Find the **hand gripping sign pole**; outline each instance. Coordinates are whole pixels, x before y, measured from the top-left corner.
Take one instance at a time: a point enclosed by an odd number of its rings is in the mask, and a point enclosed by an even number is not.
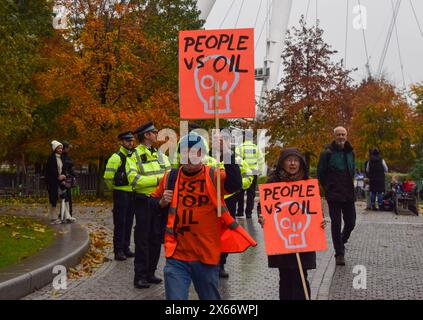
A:
[[[221,217],[221,185],[220,164],[220,137],[219,126],[220,128],[219,122],[218,101],[219,82],[215,81],[214,95],[215,109],[215,120],[216,132],[219,133],[219,139],[218,146],[216,154],[217,166],[217,207],[218,217]]]
[[[306,300],[310,300],[307,287],[306,284],[301,261],[299,253],[297,251],[296,256],[300,273],[303,286],[305,296]]]

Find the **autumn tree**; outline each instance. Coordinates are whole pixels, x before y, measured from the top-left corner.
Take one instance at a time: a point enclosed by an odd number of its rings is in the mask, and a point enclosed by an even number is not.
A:
[[[415,145],[416,157],[417,158],[412,170],[411,175],[416,179],[423,179],[423,83],[419,84],[416,84],[411,87],[411,93],[414,100],[414,126],[415,130],[413,131],[417,138],[417,141]]]
[[[38,51],[44,37],[49,36],[53,29],[51,22],[52,7],[44,0],[33,0],[7,1],[1,0],[0,5],[0,53],[1,57],[0,70],[0,159],[7,157],[15,162],[23,157],[25,151],[21,148],[17,148],[21,139],[27,135],[31,128],[33,121],[32,115],[37,102],[37,96],[32,80],[34,73],[40,70],[41,58]]]
[[[417,157],[423,159],[423,83],[419,84],[416,84],[411,87],[411,93],[414,100],[414,112],[415,118],[414,116],[415,130],[415,134],[418,140],[415,147]]]
[[[57,109],[56,117],[60,136],[73,141],[75,155],[83,159],[97,159],[101,171],[107,157],[116,147],[116,137],[119,131],[133,129],[143,122],[153,118],[160,127],[177,127],[178,119],[177,70],[169,68],[171,58],[176,66],[177,56],[168,57],[172,53],[170,49],[176,41],[177,28],[198,26],[198,13],[192,1],[179,1],[173,5],[168,1],[118,1],[94,0],[84,1],[65,0],[56,2],[64,6],[68,14],[68,28],[57,32],[46,44],[43,52],[48,62],[48,70],[39,74],[37,78],[38,88],[45,96],[44,107],[38,112],[42,114],[50,105]],[[173,30],[172,36],[168,39],[156,37],[153,31],[146,31],[146,19],[155,13],[157,19],[164,21],[167,15],[174,15],[174,20],[162,25],[163,30]],[[178,16],[187,18],[181,25],[175,24]],[[158,12],[150,14],[152,4],[156,5]],[[102,177],[99,171],[99,183]],[[98,190],[99,196],[103,190]]]
[[[284,50],[282,54],[283,62],[283,77],[280,82],[278,88],[269,93],[266,103],[261,109],[264,115],[262,126],[268,129],[273,142],[281,142],[286,146],[296,146],[304,152],[308,163],[310,163],[311,157],[315,157],[326,143],[332,139],[332,129],[338,125],[348,126],[352,112],[351,104],[352,92],[350,72],[342,66],[342,62],[333,62],[331,59],[336,52],[323,39],[323,31],[319,26],[307,27],[304,17],[299,20],[299,27],[294,27],[287,33]]]
[[[415,153],[412,147],[415,141],[415,129],[413,125],[413,112],[403,95],[396,90],[395,86],[383,79],[379,80],[370,78],[363,81],[356,91],[353,101],[355,109],[352,122],[352,127],[351,136],[358,156],[362,158],[367,158],[369,149],[376,147],[382,152],[383,156],[390,167],[397,170],[406,171],[414,161],[415,157]]]

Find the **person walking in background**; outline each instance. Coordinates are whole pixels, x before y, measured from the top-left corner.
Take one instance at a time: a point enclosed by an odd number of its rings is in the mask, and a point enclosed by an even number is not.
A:
[[[368,175],[369,179],[370,200],[371,204],[371,210],[378,210],[382,211],[383,199],[383,195],[385,191],[385,175],[388,171],[388,168],[379,151],[377,148],[373,148],[369,155],[369,159],[366,165],[366,171]],[[377,197],[378,208],[376,208],[375,202]]]
[[[52,151],[53,151],[49,157],[46,164],[45,174],[45,178],[48,192],[50,205],[51,205],[49,214],[51,223],[56,224],[64,222],[72,222],[76,219],[70,216],[69,206],[62,202],[62,208],[63,212],[62,221],[58,218],[57,206],[57,202],[61,196],[61,198],[65,196],[66,188],[65,182],[66,176],[64,173],[63,161],[62,160],[61,155],[63,151],[63,145],[59,141],[53,140],[51,143]]]
[[[132,187],[129,183],[126,173],[126,168],[127,158],[131,156],[134,148],[134,135],[129,131],[117,135],[121,145],[119,151],[113,154],[108,160],[104,174],[104,180],[108,188],[113,190],[113,221],[114,225],[113,242],[115,260],[122,261],[134,257],[135,254],[130,250],[130,242],[134,217],[134,196]]]
[[[365,183],[364,181],[365,177],[364,173],[357,169],[355,174],[354,181],[356,196],[357,199],[361,199],[365,197],[364,191]]]
[[[74,170],[74,164],[72,160],[69,155],[69,152],[72,147],[72,145],[68,142],[64,140],[61,142],[63,146],[63,150],[61,155],[64,171],[66,178],[73,179],[71,180],[76,181],[77,176]],[[72,199],[71,187],[66,190],[65,199],[69,205],[69,212],[71,216],[73,216]]]
[[[355,196],[353,180],[355,171],[355,157],[352,146],[347,140],[347,130],[343,127],[338,127],[334,129],[334,141],[330,144],[321,152],[317,168],[319,181],[325,192],[325,196],[328,204],[331,221],[331,231],[337,265],[345,265],[345,247],[344,245],[348,240],[355,226],[356,219],[355,200]],[[344,227],[342,230],[342,220],[344,220]]]

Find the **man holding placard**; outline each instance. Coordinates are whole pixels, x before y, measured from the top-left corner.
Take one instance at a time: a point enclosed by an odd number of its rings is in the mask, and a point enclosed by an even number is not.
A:
[[[181,159],[188,159],[182,163],[179,169],[172,169],[161,181],[158,187],[152,194],[152,202],[158,208],[166,208],[168,212],[164,243],[166,258],[166,264],[164,270],[166,300],[187,300],[189,296],[189,288],[192,281],[199,298],[203,300],[220,300],[219,285],[219,261],[222,253],[230,253],[241,252],[257,244],[231,216],[223,200],[218,201],[216,192],[217,184],[217,176],[221,177],[222,196],[238,191],[241,187],[242,176],[239,167],[235,162],[235,157],[227,147],[223,146],[223,152],[230,154],[229,163],[224,163],[223,168],[217,167],[212,167],[203,164],[205,145],[204,138],[192,132],[182,138],[180,144]],[[219,205],[222,209],[221,217],[217,214]]]
[[[317,180],[308,178],[307,166],[304,157],[297,148],[288,148],[281,153],[276,167],[269,176],[267,183],[259,186],[260,194],[260,203],[258,207],[259,223],[263,226],[266,251],[270,268],[279,268],[280,279],[279,284],[280,300],[309,300],[310,294],[310,287],[307,277],[307,270],[316,269],[316,256],[315,251],[326,250],[325,234],[323,229],[324,223]]]

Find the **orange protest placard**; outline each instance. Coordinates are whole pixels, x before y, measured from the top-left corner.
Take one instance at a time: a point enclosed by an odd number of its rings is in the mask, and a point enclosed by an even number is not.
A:
[[[179,36],[179,86],[180,118],[185,119],[200,119],[215,118],[215,85],[218,89],[217,96],[218,106],[217,110],[220,118],[255,118],[254,43],[254,29],[229,29],[227,30],[202,30],[180,31]]]
[[[324,229],[320,228],[323,220],[323,214],[318,183],[316,179],[303,180],[290,182],[264,184],[259,185],[261,210],[262,214],[265,219],[264,230],[265,247],[267,255],[285,254],[289,253],[319,251],[326,250],[326,239]]]

